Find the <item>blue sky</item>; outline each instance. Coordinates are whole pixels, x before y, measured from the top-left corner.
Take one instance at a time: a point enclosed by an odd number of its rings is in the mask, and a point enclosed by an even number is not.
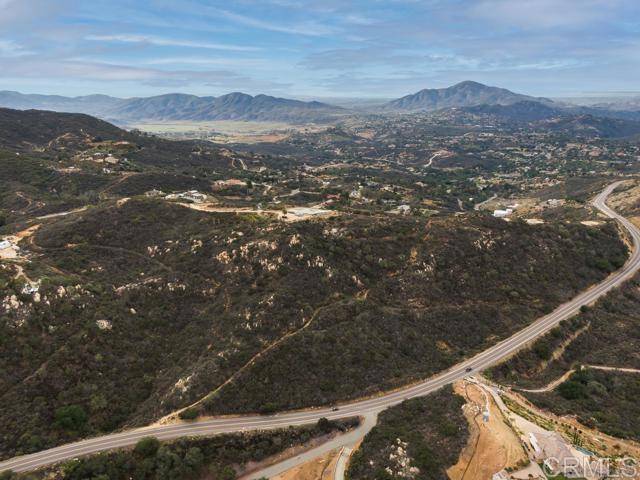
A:
[[[144,96],[178,91],[203,95],[216,95],[236,91],[292,97],[396,97],[424,88],[441,87],[469,79],[535,95],[560,96],[630,93],[640,95],[640,0],[370,0],[366,1],[264,0],[207,1],[201,0],[88,0],[0,0],[0,88],[32,93],[75,95],[101,93],[119,96]]]

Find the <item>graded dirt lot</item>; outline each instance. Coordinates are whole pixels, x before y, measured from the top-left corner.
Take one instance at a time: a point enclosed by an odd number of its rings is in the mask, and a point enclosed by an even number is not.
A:
[[[5,237],[4,240],[10,242],[10,246],[2,249],[0,249],[0,260],[12,260],[16,259],[20,256],[19,249],[16,245],[23,239],[31,237],[36,230],[41,226],[39,224],[30,227],[11,236]]]
[[[284,473],[274,477],[270,480],[333,480],[337,460],[339,455],[339,451],[333,451],[326,455],[296,467]]]
[[[180,203],[181,206],[204,212],[230,213],[245,214],[254,214],[273,218],[283,220],[287,222],[293,222],[307,220],[315,218],[324,218],[339,215],[339,211],[327,210],[315,207],[295,207],[287,209],[287,211],[281,210],[259,210],[248,207],[221,207],[216,204],[206,203]]]
[[[505,422],[501,412],[491,397],[476,385],[463,381],[457,383],[454,387],[456,393],[464,396],[467,400],[464,411],[470,427],[470,437],[469,442],[461,454],[457,464],[450,468],[447,473],[452,480],[490,480],[494,474],[508,467],[514,467],[526,463],[527,458],[518,438],[511,428]],[[488,403],[489,410],[489,419],[485,422],[483,418],[483,413]]]
[[[18,257],[18,251],[12,246],[11,246],[4,248],[0,248],[0,260],[10,260],[14,259]]]

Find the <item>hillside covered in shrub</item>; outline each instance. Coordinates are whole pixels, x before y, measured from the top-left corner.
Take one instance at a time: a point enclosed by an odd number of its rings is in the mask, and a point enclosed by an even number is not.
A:
[[[640,376],[636,373],[613,372],[586,368],[577,370],[569,379],[550,392],[540,393],[525,393],[526,397],[537,406],[547,409],[559,415],[575,415],[582,424],[616,437],[640,441],[640,406],[637,400],[640,395]]]
[[[331,403],[372,393],[432,374],[503,338],[604,276],[623,262],[626,253],[613,224],[597,228],[558,224],[534,226],[476,215],[435,218],[344,215],[322,220],[287,223],[252,214],[204,213],[159,200],[135,198],[125,202],[112,202],[42,224],[35,234],[21,243],[29,259],[23,274],[11,263],[0,268],[0,302],[4,310],[0,327],[0,423],[5,426],[0,434],[0,452],[3,457],[33,451],[86,436],[146,423],[210,395],[200,408],[208,413],[265,411]],[[37,295],[24,287],[28,281],[38,283]],[[247,368],[241,369],[260,351],[265,353]]]
[[[488,373],[495,381],[526,388],[535,388],[543,386],[558,378],[571,369],[583,364],[640,369],[640,357],[637,353],[640,349],[640,279],[636,276],[633,280],[611,292],[593,307],[586,309],[574,318],[563,323],[558,327],[536,341],[530,348],[523,350],[506,362],[491,369]]]
[[[396,478],[411,478],[417,480],[448,480],[446,470],[455,464],[469,437],[468,425],[462,410],[464,399],[453,392],[452,387],[447,387],[442,390],[425,397],[408,400],[381,413],[376,426],[364,439],[361,445],[351,459],[347,475],[348,480],[388,480]]]

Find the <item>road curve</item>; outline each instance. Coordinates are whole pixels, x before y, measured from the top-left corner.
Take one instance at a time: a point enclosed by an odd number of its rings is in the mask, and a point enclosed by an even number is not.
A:
[[[348,446],[354,447],[377,423],[377,414],[374,412],[368,412],[363,418],[359,427],[347,433],[338,436],[306,452],[270,466],[264,469],[255,471],[247,475],[242,476],[240,480],[258,480],[262,478],[272,478],[298,466],[318,458],[332,451]],[[343,469],[346,465],[346,458],[342,458],[342,462]],[[337,476],[335,480],[339,480]]]
[[[336,411],[330,408],[320,408],[306,411],[290,412],[267,416],[250,416],[224,417],[178,424],[146,427],[84,440],[28,455],[17,457],[0,463],[0,471],[11,470],[18,472],[28,471],[80,456],[133,445],[143,437],[153,436],[161,440],[168,440],[189,436],[200,436],[263,429],[274,429],[315,423],[321,418],[336,419],[376,413],[402,402],[406,399],[426,395],[469,375],[487,368],[511,355],[528,343],[555,327],[559,322],[575,315],[583,305],[589,305],[633,276],[640,268],[640,230],[628,220],[615,212],[606,205],[606,199],[623,181],[619,181],[609,186],[594,199],[593,205],[606,215],[618,221],[631,237],[633,244],[632,254],[623,267],[598,284],[547,314],[507,339],[463,362],[422,382],[372,398],[345,404]]]

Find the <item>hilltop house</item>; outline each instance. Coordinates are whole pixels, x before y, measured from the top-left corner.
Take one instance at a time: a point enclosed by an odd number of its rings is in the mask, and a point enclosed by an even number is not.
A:
[[[548,432],[544,433],[530,434],[532,442],[537,458],[542,461],[545,468],[552,476],[563,475],[568,478],[602,479],[607,477],[608,471],[606,464],[599,462],[585,453],[574,448],[557,432]]]
[[[190,191],[173,194],[167,195],[166,198],[170,200],[184,200],[188,202],[199,203],[206,201],[207,195],[199,192],[196,190],[192,190]]]

